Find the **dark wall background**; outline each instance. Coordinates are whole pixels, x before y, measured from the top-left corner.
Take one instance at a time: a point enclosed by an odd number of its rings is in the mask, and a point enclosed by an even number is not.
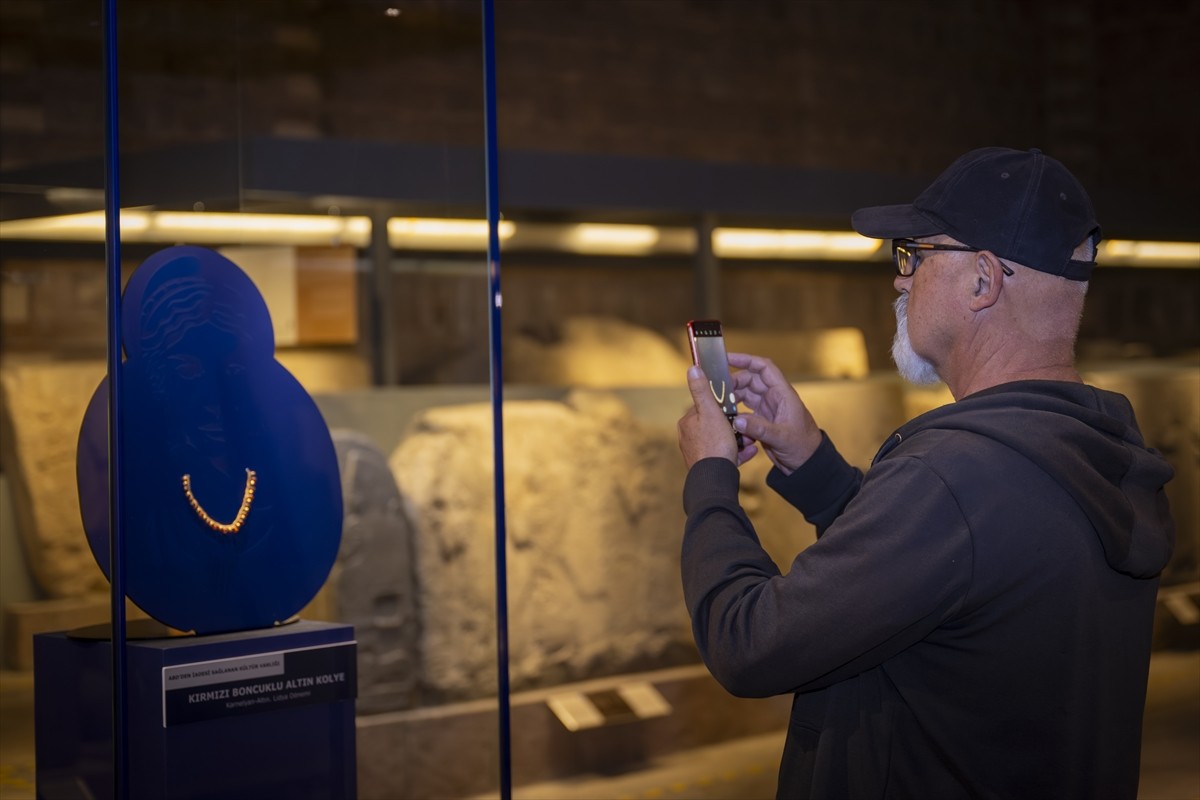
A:
[[[985,141],[1040,147],[1068,162],[1095,191],[1175,191],[1180,177],[1200,175],[1200,96],[1193,76],[1200,73],[1200,3],[1188,0],[1129,3],[1122,0],[809,0],[498,0],[496,4],[499,110],[502,144],[507,147],[922,173],[936,172],[952,157]],[[474,0],[253,0],[122,0],[120,7],[124,141],[128,148],[265,133],[477,144],[481,137],[480,12]],[[102,97],[95,82],[100,65],[99,2],[73,0],[5,0],[0,5],[3,168],[96,151]]]
[[[1090,0],[496,0],[498,118],[502,149],[652,158],[931,177],[962,151],[985,144],[1040,147],[1067,163],[1089,185],[1108,236],[1196,240],[1200,235],[1200,21],[1200,2]],[[128,151],[252,136],[432,143],[453,147],[481,147],[483,125],[479,2],[459,0],[122,0],[121,14],[122,145]],[[8,170],[102,152],[99,9],[95,0],[3,0],[0,4],[0,169]],[[742,327],[784,328],[856,325],[867,333],[874,366],[882,366],[891,332],[890,278],[858,269],[832,270],[826,265],[770,264],[724,277],[724,304]],[[512,255],[505,324],[542,327],[573,313],[611,313],[657,329],[674,330],[692,298],[678,265],[608,269],[604,261],[527,264]],[[1200,349],[1200,270],[1111,270],[1095,281],[1083,337],[1095,353],[1172,355]],[[480,288],[478,279],[400,276],[394,294],[412,304],[415,291],[446,307],[440,318],[458,320],[444,347],[460,349],[486,327],[483,310],[462,299]],[[786,297],[813,298],[802,316]],[[672,302],[638,302],[648,289]],[[911,197],[863,197],[863,205]]]

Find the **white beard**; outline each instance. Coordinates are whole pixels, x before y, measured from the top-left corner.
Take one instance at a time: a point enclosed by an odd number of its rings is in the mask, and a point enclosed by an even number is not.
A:
[[[901,293],[894,303],[894,308],[897,321],[897,330],[890,353],[901,377],[915,385],[929,385],[938,383],[940,379],[933,364],[913,351],[907,328],[907,294]]]

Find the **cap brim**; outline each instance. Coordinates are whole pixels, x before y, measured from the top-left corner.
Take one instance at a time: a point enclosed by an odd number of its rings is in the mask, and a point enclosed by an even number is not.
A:
[[[862,208],[854,212],[851,219],[852,227],[861,235],[872,238],[885,239],[912,238],[935,235],[942,232],[935,223],[931,221],[909,204]]]

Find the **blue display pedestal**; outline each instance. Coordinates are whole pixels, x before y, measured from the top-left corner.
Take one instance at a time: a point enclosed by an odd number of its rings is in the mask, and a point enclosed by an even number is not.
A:
[[[355,723],[356,649],[351,625],[302,621],[272,629],[230,634],[128,641],[128,785],[131,799],[178,800],[261,798],[353,799],[356,793]],[[41,798],[113,798],[111,642],[51,633],[34,636],[37,797]]]

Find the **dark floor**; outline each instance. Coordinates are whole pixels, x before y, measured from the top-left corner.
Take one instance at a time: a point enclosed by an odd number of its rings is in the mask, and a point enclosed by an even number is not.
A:
[[[582,776],[578,779],[515,788],[514,797],[518,800],[712,800],[725,799],[752,800],[774,798],[776,768],[783,741],[782,732],[686,752],[636,773],[609,777]],[[1200,800],[1200,651],[1186,652],[1157,652],[1152,660],[1143,741],[1142,773],[1139,800]]]
[[[702,800],[771,798],[774,794],[774,773],[783,738],[779,732],[680,753],[632,773],[612,776],[581,776],[573,780],[519,787],[513,791],[517,800],[616,800],[620,798],[656,800],[691,798]],[[1200,651],[1157,652],[1152,660],[1144,733],[1143,770],[1139,797],[1143,800],[1200,800]],[[0,800],[31,800],[35,797],[34,772],[32,677],[29,673],[0,672]]]

